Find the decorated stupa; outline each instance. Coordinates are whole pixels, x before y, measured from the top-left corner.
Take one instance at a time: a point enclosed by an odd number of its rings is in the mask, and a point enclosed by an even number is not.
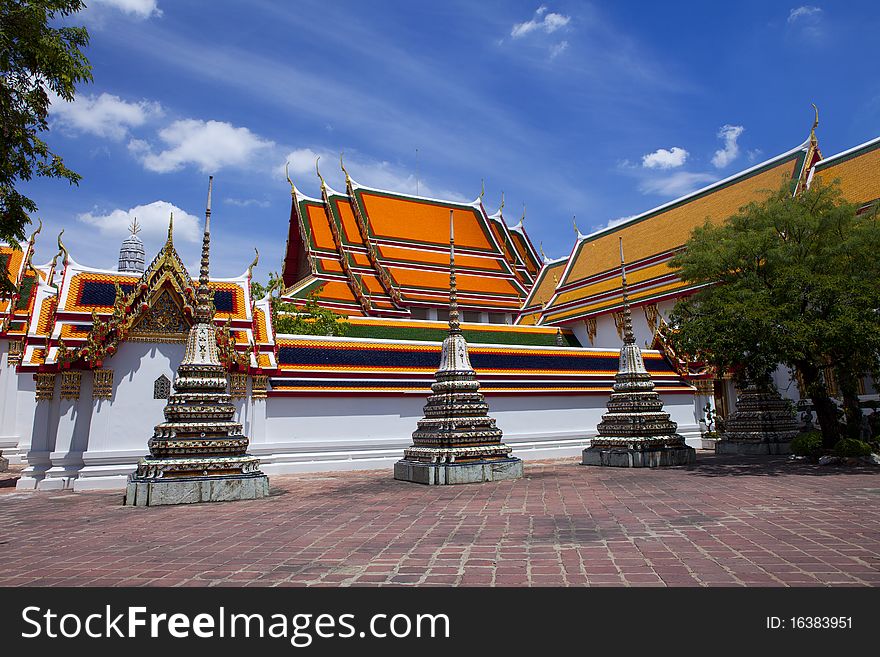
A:
[[[748,381],[739,392],[735,412],[725,419],[721,440],[714,446],[717,454],[789,454],[791,441],[799,434],[797,419],[792,405],[784,399],[769,381],[762,383]]]
[[[183,360],[178,368],[172,393],[164,410],[165,421],[157,425],[149,444],[150,456],[141,459],[134,474],[129,477],[124,503],[128,505],[147,506],[259,498],[268,495],[268,477],[259,470],[259,459],[247,454],[248,438],[242,434],[242,425],[233,421],[235,409],[227,390],[227,371],[220,362],[213,320],[215,311],[211,291],[208,286],[209,267],[211,187],[210,178],[202,254],[194,322],[188,333]]]
[[[137,273],[142,274],[145,270],[145,248],[143,243],[137,234],[140,230],[136,217],[129,228],[130,234],[122,243],[119,254],[118,267],[118,272],[129,273]]]
[[[431,388],[432,392],[424,408],[424,416],[413,435],[413,445],[404,451],[404,458],[394,464],[394,479],[432,485],[471,483],[520,478],[523,473],[522,460],[511,456],[512,449],[502,442],[502,431],[488,414],[488,405],[479,390],[480,386],[470,362],[467,343],[460,327],[454,256],[454,217],[450,210],[450,280],[448,333],[442,344],[440,365]]]
[[[695,461],[696,451],[687,446],[683,437],[676,433],[677,425],[663,409],[663,404],[645,367],[643,357],[634,337],[629,301],[622,241],[620,245],[624,331],[624,343],[620,351],[619,366],[606,412],[597,427],[597,435],[583,452],[582,464],[625,467],[650,467],[687,464]]]

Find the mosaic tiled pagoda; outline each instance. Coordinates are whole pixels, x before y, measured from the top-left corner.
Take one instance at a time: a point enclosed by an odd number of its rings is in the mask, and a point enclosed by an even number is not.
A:
[[[435,383],[431,385],[432,394],[424,408],[425,417],[418,422],[418,428],[413,434],[413,445],[404,451],[404,458],[394,465],[394,479],[432,485],[470,483],[519,478],[523,472],[522,460],[511,456],[512,449],[502,442],[502,432],[496,425],[495,419],[488,416],[488,405],[479,390],[480,386],[469,360],[468,347],[460,326],[455,273],[453,215],[450,211],[450,278],[448,334],[442,344],[440,367],[435,374]]]
[[[721,439],[715,446],[716,453],[725,454],[790,454],[790,442],[799,432],[797,420],[791,405],[769,384],[759,385],[750,381],[740,392],[736,404],[736,410],[725,421]]]
[[[199,281],[196,297],[195,322],[188,332],[183,360],[178,368],[173,391],[164,410],[166,421],[156,426],[153,437],[149,441],[150,456],[140,460],[136,472],[130,476],[125,498],[125,505],[146,506],[259,498],[268,495],[268,477],[259,470],[259,459],[247,454],[248,438],[242,434],[242,425],[233,421],[235,408],[227,391],[227,369],[220,361],[213,319],[214,305],[208,285],[209,265],[211,186],[210,181]]]
[[[685,445],[685,439],[676,433],[677,425],[663,409],[663,404],[645,367],[642,353],[635,340],[629,304],[622,241],[621,237],[620,244],[624,331],[624,343],[620,351],[619,366],[606,412],[597,427],[597,435],[583,452],[582,464],[625,467],[650,467],[687,464],[695,461],[695,450]]]

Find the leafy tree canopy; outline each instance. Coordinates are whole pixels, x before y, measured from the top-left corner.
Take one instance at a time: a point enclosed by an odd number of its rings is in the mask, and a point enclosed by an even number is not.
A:
[[[89,35],[85,27],[54,27],[49,24],[56,18],[68,16],[86,7],[82,0],[0,0],[0,124],[2,132],[0,166],[0,240],[15,245],[25,237],[25,227],[30,221],[29,214],[37,211],[37,204],[20,191],[21,184],[32,179],[34,175],[66,179],[71,184],[77,184],[81,177],[64,165],[62,158],[50,149],[39,135],[49,129],[47,120],[51,92],[66,101],[73,101],[77,83],[92,80],[91,66],[81,49],[88,45]],[[0,284],[8,289],[10,283],[2,277]]]
[[[674,347],[721,369],[765,383],[780,362],[796,370],[812,398],[827,442],[836,440],[836,419],[826,391],[826,372],[835,371],[848,409],[847,422],[851,431],[860,420],[857,395],[858,378],[877,369],[880,357],[880,226],[877,210],[859,213],[857,207],[843,200],[837,183],[825,184],[818,177],[810,187],[793,196],[788,182],[764,200],[747,204],[720,226],[707,223],[694,231],[685,249],[670,262],[686,283],[706,285],[694,295],[676,304],[670,319],[676,331],[671,337]]]
[[[251,283],[252,297],[259,300],[269,293],[273,325],[277,333],[297,335],[317,335],[338,336],[345,335],[350,327],[343,317],[319,305],[318,300],[319,288],[308,295],[303,306],[281,300],[277,293],[283,288],[283,283],[277,274],[270,273],[267,286],[256,282]]]

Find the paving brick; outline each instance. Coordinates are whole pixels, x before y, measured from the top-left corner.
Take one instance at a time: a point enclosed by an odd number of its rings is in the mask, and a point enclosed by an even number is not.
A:
[[[272,476],[272,490],[285,493],[247,502],[134,509],[121,506],[118,492],[20,492],[11,487],[0,487],[0,539],[4,551],[0,586],[803,586],[880,586],[880,504],[864,491],[880,489],[879,468],[830,469],[780,458],[725,457],[701,453],[693,466],[648,471],[581,467],[572,459],[527,463],[522,480],[449,487],[427,487],[394,481],[389,470]]]

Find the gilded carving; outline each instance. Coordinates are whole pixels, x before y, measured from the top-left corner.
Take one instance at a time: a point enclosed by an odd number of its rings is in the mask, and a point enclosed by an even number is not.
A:
[[[252,398],[259,399],[266,398],[268,393],[268,375],[254,375],[252,382]]]
[[[113,386],[113,369],[99,369],[93,371],[93,388],[92,399],[111,399]]]
[[[167,291],[162,293],[146,314],[131,331],[131,339],[147,340],[161,342],[184,342],[188,331],[189,327],[182,310]]]
[[[23,342],[18,340],[14,340],[9,343],[8,351],[7,364],[10,366],[16,366],[21,363],[23,355]]]
[[[595,317],[588,317],[585,321],[588,337],[591,345],[593,344],[597,333],[597,321]]]
[[[625,339],[624,338],[624,311],[618,311],[611,314],[613,318],[617,332],[621,340]]]
[[[80,371],[62,371],[61,387],[61,391],[60,395],[62,400],[75,400],[79,399],[82,374]]]
[[[229,386],[230,396],[233,398],[244,398],[247,394],[247,375],[240,373],[234,373],[229,375]]]
[[[52,401],[54,394],[56,373],[38,373],[33,375],[36,383],[36,401]]]

